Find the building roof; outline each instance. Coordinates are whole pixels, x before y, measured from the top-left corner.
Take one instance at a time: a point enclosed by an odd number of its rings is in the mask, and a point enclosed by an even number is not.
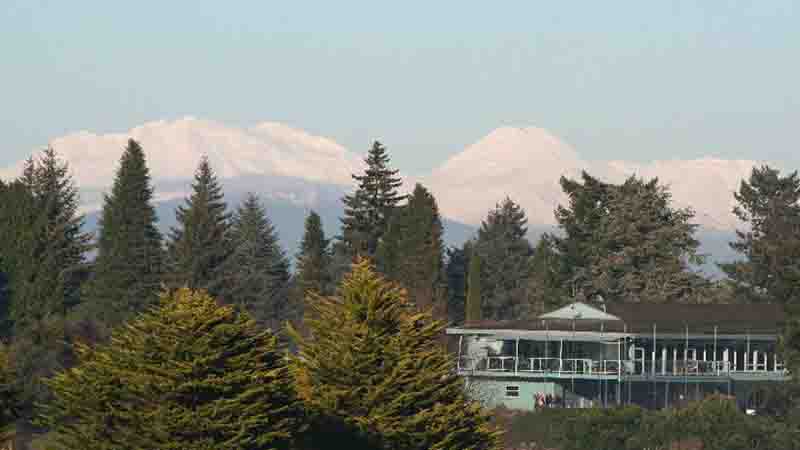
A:
[[[652,332],[655,324],[658,333],[684,333],[687,329],[692,334],[712,334],[715,330],[720,334],[779,334],[786,316],[781,305],[769,304],[659,304],[637,303],[608,303],[604,311],[592,305],[576,303],[543,315],[535,319],[503,321],[482,321],[463,325],[461,329],[492,330],[563,330],[644,333]]]

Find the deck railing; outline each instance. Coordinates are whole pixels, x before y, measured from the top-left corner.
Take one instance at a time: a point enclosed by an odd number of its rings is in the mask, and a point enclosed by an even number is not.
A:
[[[660,376],[727,376],[733,374],[771,375],[788,373],[783,364],[776,361],[769,366],[765,363],[748,365],[738,369],[728,361],[674,360],[656,360],[654,368],[652,360],[594,360],[586,358],[522,357],[508,356],[489,356],[475,357],[463,356],[457,360],[458,371],[472,371],[526,374],[547,374],[589,376],[619,376],[623,375]]]

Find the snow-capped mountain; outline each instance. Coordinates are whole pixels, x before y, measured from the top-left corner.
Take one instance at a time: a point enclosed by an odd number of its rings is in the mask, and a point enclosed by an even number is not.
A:
[[[88,213],[88,225],[92,225],[102,200],[102,194],[109,189],[122,151],[128,138],[135,138],[144,148],[153,179],[162,223],[165,227],[173,223],[172,210],[187,195],[194,171],[201,157],[207,156],[220,177],[230,204],[235,205],[247,191],[258,193],[266,204],[290,252],[294,251],[300,238],[303,219],[309,209],[316,209],[323,217],[327,231],[332,235],[338,232],[342,196],[352,188],[351,174],[361,171],[364,164],[361,157],[328,138],[313,135],[280,123],[266,122],[245,128],[189,117],[178,120],[150,122],[122,133],[98,134],[82,131],[53,139],[50,143],[69,164],[81,192],[84,212]],[[555,206],[567,201],[558,184],[559,176],[578,177],[582,169],[607,181],[620,182],[632,174],[648,178],[657,176],[670,186],[676,206],[693,206],[704,234],[716,233],[707,240],[715,243],[703,249],[717,259],[731,259],[725,244],[734,228],[740,225],[731,213],[734,201],[732,194],[757,162],[708,158],[692,160],[669,160],[646,163],[623,161],[586,161],[570,146],[544,129],[532,127],[500,127],[453,156],[425,176],[414,179],[406,177],[405,190],[411,190],[413,181],[421,181],[432,190],[447,221],[446,239],[450,244],[458,244],[467,238],[495,204],[507,196],[520,203],[527,212],[533,237],[543,231],[553,231]],[[21,162],[0,171],[0,178],[9,179],[20,175]]]
[[[691,160],[670,160],[641,163],[622,161],[585,161],[568,145],[544,129],[503,127],[495,130],[436,168],[427,179],[440,204],[444,214],[469,223],[478,223],[495,203],[507,195],[525,207],[531,224],[553,224],[555,207],[568,201],[558,185],[559,176],[578,177],[582,169],[599,178],[613,182],[621,182],[631,174],[647,178],[657,177],[670,186],[675,205],[680,207],[691,206],[696,210],[696,222],[705,228],[730,231],[740,225],[731,212],[735,202],[733,196],[742,179],[746,178],[757,161],[706,158]]]

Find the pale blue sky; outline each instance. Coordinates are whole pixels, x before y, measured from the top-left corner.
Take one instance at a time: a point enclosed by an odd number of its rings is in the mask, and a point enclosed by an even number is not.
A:
[[[388,145],[398,166],[408,173],[422,173],[500,125],[537,125],[548,129],[575,147],[586,159],[667,159],[705,156],[769,159],[791,168],[800,167],[800,149],[796,131],[800,123],[800,1],[644,1],[402,2],[200,1],[0,0],[0,166],[21,158],[51,138],[82,128],[98,132],[123,131],[147,121],[190,115],[245,126],[264,120],[280,121],[336,140],[360,153],[377,137]]]

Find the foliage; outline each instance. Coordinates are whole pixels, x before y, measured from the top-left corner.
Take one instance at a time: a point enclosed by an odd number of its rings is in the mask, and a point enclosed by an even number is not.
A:
[[[0,344],[0,443],[4,443],[13,437],[15,424],[20,414],[20,402],[19,393],[14,378],[14,371],[11,365],[10,355],[8,349],[5,345]]]
[[[454,247],[447,249],[447,262],[445,268],[445,273],[447,284],[447,312],[448,319],[451,323],[456,325],[464,323],[466,319],[467,285],[467,278],[469,259],[469,245],[465,244],[462,248]]]
[[[91,318],[111,328],[156,302],[164,266],[164,257],[162,245],[162,235],[156,227],[157,219],[153,203],[153,191],[143,149],[137,142],[131,139],[122,154],[110,195],[105,196],[99,225],[98,254],[92,268],[92,275],[84,289],[83,303]]]
[[[335,436],[359,436],[364,448],[402,449],[482,449],[497,448],[497,438],[480,406],[466,399],[462,383],[453,371],[452,359],[437,340],[445,325],[431,318],[429,313],[414,311],[404,290],[378,276],[367,260],[360,260],[345,278],[336,297],[314,297],[306,317],[307,338],[291,328],[290,333],[298,343],[299,353],[293,361],[299,395],[318,417],[317,424],[328,432],[316,433],[325,437],[310,448],[343,448],[341,442],[335,442]],[[351,439],[347,448],[356,448]]]
[[[481,281],[481,257],[474,253],[469,260],[468,281],[467,289],[466,312],[466,322],[473,322],[480,321],[483,317]]]
[[[43,405],[41,423],[52,428],[57,448],[110,449],[253,449],[288,448],[292,434],[297,431],[297,410],[284,354],[277,346],[277,338],[269,331],[260,331],[248,315],[229,306],[219,306],[207,294],[184,288],[162,296],[160,306],[140,316],[130,323],[114,331],[110,343],[94,348],[78,345],[79,365],[58,374],[48,382],[54,394],[53,402]]]
[[[733,211],[738,218],[750,226],[748,231],[737,230],[737,241],[730,244],[732,248],[743,256],[746,260],[720,265],[724,272],[753,298],[779,302],[785,304],[800,302],[800,177],[796,171],[784,176],[778,171],[767,166],[753,168],[749,179],[742,181],[738,192],[734,193],[737,204]]]
[[[220,301],[242,306],[261,322],[275,328],[288,316],[289,261],[280,245],[278,234],[256,195],[250,193],[236,211],[231,222],[230,241],[233,251],[223,264],[224,282],[220,290]]]
[[[702,263],[703,259],[698,253],[699,242],[694,236],[697,226],[691,222],[695,214],[690,208],[678,209],[671,206],[671,193],[655,178],[647,181],[633,176],[620,185],[604,183],[584,172],[581,182],[561,177],[562,190],[569,196],[569,205],[556,208],[556,219],[565,237],[548,236],[561,258],[559,284],[575,291],[570,294],[590,298],[599,295],[610,301],[653,302],[698,302],[705,294],[709,284],[701,275],[690,270],[690,265]]]
[[[312,291],[324,295],[330,293],[332,289],[331,270],[331,257],[330,240],[326,239],[320,216],[312,210],[305,220],[304,234],[300,246],[300,251],[296,258],[297,262],[296,280],[299,288],[303,295],[307,292]]]
[[[397,208],[392,218],[388,229],[380,243],[377,254],[380,269],[389,279],[398,283],[407,289],[410,296],[419,309],[432,311],[435,317],[440,318],[445,317],[446,313],[445,299],[443,226],[436,201],[432,194],[421,184],[417,184],[413,192],[408,198],[407,204]]]
[[[375,255],[379,242],[388,228],[394,210],[404,198],[397,190],[402,184],[396,169],[389,168],[390,159],[385,147],[381,143],[376,141],[369,151],[365,160],[367,167],[362,175],[353,175],[353,179],[358,183],[356,190],[351,194],[344,197],[343,202],[345,206],[344,215],[342,219],[342,235],[341,239],[350,254],[371,257]]]
[[[491,211],[482,223],[472,249],[473,253],[481,258],[481,291],[482,314],[484,318],[496,320],[505,320],[521,316],[528,312],[530,306],[527,297],[527,284],[531,274],[531,258],[534,252],[527,238],[527,220],[524,210],[510,198],[506,198]]]
[[[175,214],[179,226],[172,228],[168,245],[169,280],[171,285],[177,287],[188,287],[192,289],[206,289],[212,295],[218,294],[222,288],[224,278],[223,267],[226,260],[233,251],[229,236],[230,216],[227,212],[222,189],[207,159],[203,158],[198,166],[192,186],[193,193],[186,201],[186,205],[178,207]]]

